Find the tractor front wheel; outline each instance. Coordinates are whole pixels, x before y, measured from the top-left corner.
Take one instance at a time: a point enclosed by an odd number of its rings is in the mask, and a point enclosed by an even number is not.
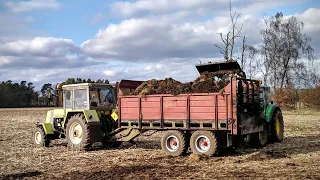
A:
[[[43,128],[42,127],[38,127],[34,130],[33,135],[33,143],[38,147],[44,147],[42,146],[48,147],[50,142],[50,141],[47,137]]]
[[[69,120],[66,127],[66,136],[68,144],[69,145],[67,146],[73,150],[85,150],[90,148],[91,147],[91,143],[89,143],[89,129],[88,125],[85,121],[82,114],[79,114],[72,116]]]
[[[268,134],[269,134],[267,125],[266,123],[262,124],[264,125],[263,127],[263,131],[257,132],[258,133],[253,133],[249,135],[250,137],[249,142],[250,146],[255,148],[262,147],[266,146],[268,139]]]

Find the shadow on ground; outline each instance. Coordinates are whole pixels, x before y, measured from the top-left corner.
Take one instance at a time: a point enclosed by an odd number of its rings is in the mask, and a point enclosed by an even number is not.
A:
[[[42,174],[40,171],[30,171],[32,172],[28,172],[18,173],[6,175],[0,178],[3,179],[21,179],[30,177],[34,177],[38,176]]]
[[[282,143],[277,143],[267,144],[267,146],[263,148],[258,149],[254,148],[251,148],[247,146],[242,146],[236,149],[230,148],[226,148],[220,149],[218,154],[216,156],[220,157],[227,156],[235,156],[253,153],[258,152],[260,153],[251,160],[256,160],[268,158],[290,158],[290,156],[298,154],[304,154],[313,152],[320,151],[320,133],[319,135],[305,136],[293,136],[285,137]],[[155,150],[160,149],[160,141],[150,140],[141,140],[137,141],[129,142],[124,142],[118,147],[103,147],[100,145],[93,146],[90,150],[91,151],[109,150],[110,149],[114,150],[119,149],[142,149]],[[53,146],[66,146],[68,145],[64,142],[60,140],[58,144],[53,144]],[[186,154],[189,155],[190,153]]]

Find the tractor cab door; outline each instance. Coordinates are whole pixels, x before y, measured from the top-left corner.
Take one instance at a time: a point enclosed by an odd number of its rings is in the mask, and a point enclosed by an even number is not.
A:
[[[75,89],[73,90],[74,94],[73,109],[80,109],[82,110],[89,109],[89,101],[88,92],[87,88],[82,88],[80,89]]]
[[[72,96],[73,98],[73,91],[71,90],[67,90],[65,91],[64,92],[64,98],[63,96],[64,104],[64,109],[73,109],[72,103],[73,99]]]
[[[270,92],[270,87],[262,86],[260,88],[260,98],[261,106],[264,110],[266,108],[271,101],[270,100],[268,96],[268,95]]]

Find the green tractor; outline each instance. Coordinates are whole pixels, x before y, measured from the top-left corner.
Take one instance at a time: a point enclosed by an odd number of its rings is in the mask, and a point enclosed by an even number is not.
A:
[[[49,146],[50,140],[62,138],[67,138],[68,146],[72,149],[89,149],[94,142],[101,142],[105,145],[112,145],[116,140],[108,137],[109,133],[115,130],[117,126],[113,118],[118,118],[115,112],[116,102],[115,88],[109,84],[85,83],[82,84],[74,84],[62,86],[63,92],[63,109],[56,109],[48,111],[45,122],[41,123],[37,123],[37,127],[33,134],[33,140],[35,145],[40,146]]]

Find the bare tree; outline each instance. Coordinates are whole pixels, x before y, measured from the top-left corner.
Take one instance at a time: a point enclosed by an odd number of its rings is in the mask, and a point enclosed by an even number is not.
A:
[[[246,51],[242,52],[245,54],[246,58],[247,65],[245,65],[246,69],[246,74],[247,74],[249,79],[251,79],[255,77],[259,70],[257,64],[258,66],[257,62],[259,62],[257,56],[259,52],[258,49],[253,46],[247,46],[245,47]]]
[[[242,13],[234,12],[232,11],[232,7],[231,0],[229,0],[229,13],[231,21],[231,29],[224,37],[223,33],[219,33],[221,39],[223,43],[223,46],[222,46],[215,44],[216,47],[220,49],[220,53],[223,54],[224,58],[226,61],[230,61],[233,60],[234,51],[235,47],[235,39],[241,37],[240,34],[243,27],[244,22],[242,22],[240,27],[238,30],[237,26],[239,18],[241,14]]]
[[[264,62],[267,73],[268,76],[271,70],[270,79],[273,83],[273,86],[282,88],[288,84],[292,84],[294,80],[298,77],[306,77],[306,75],[300,75],[301,69],[306,66],[301,66],[306,62],[303,62],[303,58],[313,61],[314,57],[313,54],[313,50],[309,43],[311,40],[307,35],[303,33],[303,23],[299,21],[296,17],[285,18],[282,13],[278,13],[267,21],[266,20],[267,29],[260,31],[264,39],[264,43],[261,50],[265,56]],[[300,69],[298,72],[297,69]]]
[[[246,48],[245,43],[246,39],[245,35],[242,39],[242,47],[241,62],[241,67],[243,70],[244,67],[245,61],[244,57],[245,59],[245,52]]]

